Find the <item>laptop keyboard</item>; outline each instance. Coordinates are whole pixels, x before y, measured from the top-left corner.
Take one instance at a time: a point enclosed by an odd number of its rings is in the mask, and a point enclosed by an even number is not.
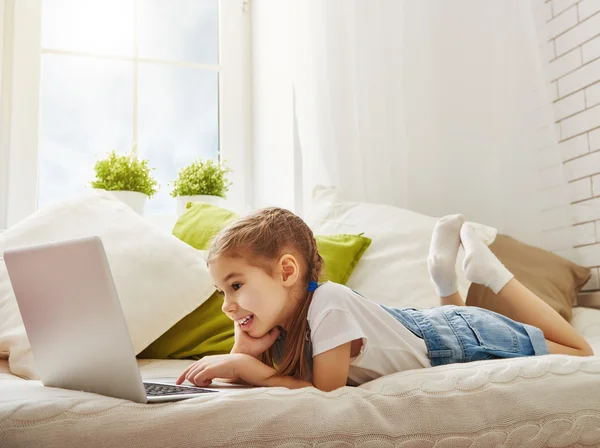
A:
[[[194,387],[184,387],[171,385],[167,385],[154,383],[148,383],[144,382],[144,384],[147,396],[158,396],[173,395],[192,394],[203,393],[218,392],[214,390],[205,389]]]

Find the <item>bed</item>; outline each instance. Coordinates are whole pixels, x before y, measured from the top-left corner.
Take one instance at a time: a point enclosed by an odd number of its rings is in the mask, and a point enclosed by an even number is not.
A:
[[[10,374],[6,360],[0,360],[0,447],[125,447],[204,446],[242,447],[257,446],[284,447],[301,446],[332,447],[336,446],[383,447],[600,446],[600,356],[581,358],[559,355],[548,355],[539,357],[486,361],[403,372],[381,378],[358,387],[346,387],[326,393],[313,388],[290,390],[283,388],[232,388],[223,393],[167,404],[141,404],[82,392],[42,387],[41,382],[25,380]],[[180,360],[138,360],[144,379],[172,380],[192,361]],[[600,309],[575,308],[573,323],[600,354]]]
[[[493,360],[401,372],[355,387],[345,387],[326,393],[310,387],[304,389],[229,387],[222,393],[167,404],[140,404],[83,392],[44,387],[39,381],[22,379],[36,373],[34,364],[11,290],[0,275],[1,332],[4,336],[0,345],[0,447],[128,447],[299,447],[477,447],[600,446],[600,356],[584,358],[554,355],[506,360]],[[199,253],[170,234],[170,229],[152,225],[109,196],[98,193],[75,199],[39,213],[4,233],[0,242],[5,248],[93,234],[103,237],[136,354],[145,347],[214,292],[203,265],[196,266]],[[339,202],[335,192],[325,189],[319,201],[311,227],[318,234],[364,233],[374,240],[348,281],[349,286],[390,306],[436,306],[439,299],[432,295],[426,260],[435,219],[391,206]],[[600,308],[600,295],[580,295],[579,307],[574,308],[572,322],[600,355]],[[193,360],[138,360],[143,378],[172,382]],[[482,236],[489,245],[496,235],[496,229],[482,228]],[[460,293],[467,298],[468,285],[460,272],[457,259]],[[13,375],[5,358],[10,352]],[[548,273],[542,282],[554,282]],[[384,279],[388,287],[382,292],[380,287]]]

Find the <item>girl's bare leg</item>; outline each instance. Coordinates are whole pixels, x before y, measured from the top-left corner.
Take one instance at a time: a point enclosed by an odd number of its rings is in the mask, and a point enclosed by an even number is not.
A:
[[[592,349],[582,336],[550,306],[519,282],[512,275],[481,240],[469,224],[464,224],[461,230],[461,240],[466,252],[464,266],[467,280],[490,287],[508,306],[514,319],[520,322],[534,326],[542,330],[546,339],[550,353],[586,356],[594,355]]]
[[[520,322],[534,326],[542,330],[546,339],[550,352],[554,354],[565,354],[583,356],[593,356],[593,351],[585,339],[556,311],[517,280],[513,278],[498,293],[499,297],[508,305],[514,319]]]
[[[458,291],[453,294],[449,296],[440,298],[440,302],[442,306],[447,305],[465,306],[466,305],[459,292]]]

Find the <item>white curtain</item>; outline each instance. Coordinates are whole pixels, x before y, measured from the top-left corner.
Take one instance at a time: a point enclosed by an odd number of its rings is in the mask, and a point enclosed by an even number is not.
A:
[[[530,1],[518,0],[296,0],[290,12],[292,73],[295,99],[296,140],[300,152],[303,201],[306,207],[314,184],[336,185],[347,199],[391,204],[434,216],[462,212],[468,219],[497,227],[499,231],[573,259],[568,193],[552,120],[551,107]]]

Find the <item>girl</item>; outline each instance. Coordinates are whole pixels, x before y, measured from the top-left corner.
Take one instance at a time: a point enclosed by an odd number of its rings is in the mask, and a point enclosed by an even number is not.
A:
[[[346,286],[330,282],[317,285],[323,266],[312,231],[299,217],[284,209],[267,207],[236,221],[220,232],[211,245],[207,261],[209,272],[224,298],[222,309],[235,323],[235,343],[231,354],[204,357],[185,370],[177,380],[177,385],[187,380],[198,386],[207,386],[214,379],[260,386],[280,386],[295,388],[313,386],[326,392],[347,385],[358,385],[381,376],[404,370],[477,360],[551,354],[593,356],[592,348],[557,312],[517,281],[481,240],[461,215],[446,216],[435,225],[428,260],[428,269],[443,306],[420,310],[412,308],[395,309],[372,302]],[[457,289],[455,262],[461,242],[465,250],[464,270],[468,280],[488,286],[509,304],[518,322],[484,309],[466,306]]]

